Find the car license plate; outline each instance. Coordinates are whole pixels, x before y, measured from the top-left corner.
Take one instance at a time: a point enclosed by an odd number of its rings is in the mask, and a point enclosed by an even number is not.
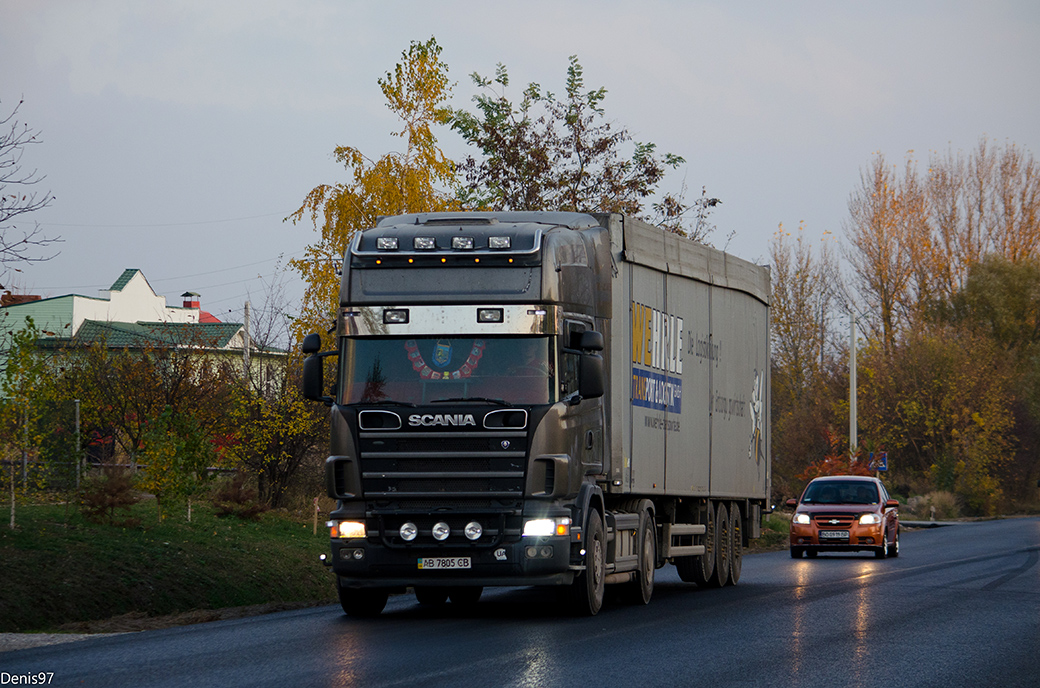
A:
[[[418,559],[418,569],[425,570],[438,570],[467,569],[471,568],[471,557],[425,557]]]
[[[836,530],[824,530],[819,532],[820,539],[848,539],[849,533],[848,531]]]

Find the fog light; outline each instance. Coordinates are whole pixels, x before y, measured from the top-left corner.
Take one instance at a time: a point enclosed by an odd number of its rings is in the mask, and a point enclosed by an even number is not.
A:
[[[410,542],[416,539],[418,533],[417,526],[411,522],[407,522],[402,524],[399,530],[400,537],[405,541]]]
[[[525,547],[525,554],[528,559],[532,559],[537,557],[538,552],[538,548],[533,546]]]
[[[482,525],[475,521],[467,524],[465,527],[464,531],[466,538],[472,541],[480,538],[482,534]]]
[[[550,546],[544,546],[540,548],[539,553],[540,557],[545,558],[551,558],[553,554],[553,548]]]
[[[364,550],[360,549],[355,549],[352,556],[356,560],[360,560],[364,558]]]
[[[433,526],[432,533],[433,536],[436,540],[441,541],[445,540],[450,534],[450,528],[447,523],[439,522]]]

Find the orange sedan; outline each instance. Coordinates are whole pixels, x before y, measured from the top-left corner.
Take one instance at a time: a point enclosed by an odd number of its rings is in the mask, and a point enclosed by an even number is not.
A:
[[[799,500],[788,499],[786,505],[795,509],[790,530],[790,550],[792,558],[800,558],[803,553],[814,558],[819,552],[874,551],[876,558],[899,555],[898,501],[890,498],[881,480],[867,476],[827,476],[814,479],[806,487]]]

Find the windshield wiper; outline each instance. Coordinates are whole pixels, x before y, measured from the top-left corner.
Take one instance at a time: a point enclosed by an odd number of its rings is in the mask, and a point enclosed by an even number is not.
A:
[[[441,403],[464,402],[485,402],[497,404],[503,406],[510,406],[512,405],[501,399],[482,397],[456,397],[454,398],[444,398],[430,401],[430,403]]]
[[[369,401],[361,400],[363,401],[356,402],[355,405],[396,406],[402,406],[415,408],[416,404],[408,402],[393,400],[387,400]]]

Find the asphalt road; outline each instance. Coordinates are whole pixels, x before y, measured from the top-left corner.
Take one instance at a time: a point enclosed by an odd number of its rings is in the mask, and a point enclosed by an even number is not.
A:
[[[785,551],[746,556],[739,586],[705,591],[679,581],[672,566],[659,570],[656,590],[649,606],[632,606],[612,599],[593,619],[562,616],[554,593],[543,589],[489,589],[474,610],[420,608],[412,595],[393,597],[381,618],[360,621],[343,616],[337,607],[315,608],[244,619],[101,638],[0,654],[0,685],[17,685],[9,677],[29,677],[53,674],[49,686],[279,686],[405,686],[628,686],[1005,686],[1040,686],[1040,520],[1028,518],[964,524],[904,533],[900,558],[876,561],[870,554],[824,555],[814,560],[792,560]]]

